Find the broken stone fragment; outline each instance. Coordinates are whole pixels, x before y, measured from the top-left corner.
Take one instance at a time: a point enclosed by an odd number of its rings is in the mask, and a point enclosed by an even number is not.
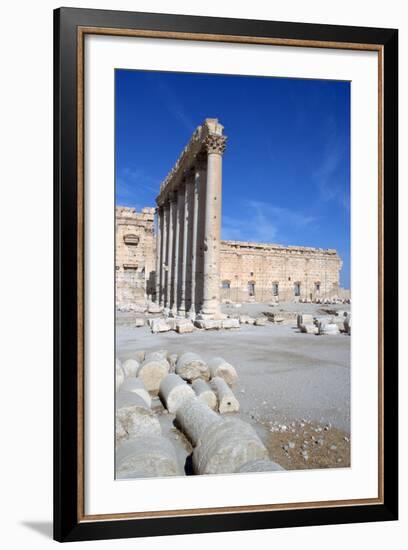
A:
[[[267,322],[266,318],[262,317],[259,317],[255,319],[254,324],[256,326],[265,326]]]
[[[339,330],[337,325],[334,323],[325,323],[321,322],[318,327],[319,331],[318,333],[321,335],[334,335],[339,334]]]
[[[143,318],[139,317],[138,316],[135,320],[135,327],[137,327],[137,328],[145,326],[145,320]]]
[[[186,400],[195,399],[195,394],[192,388],[181,377],[176,374],[169,374],[161,381],[159,395],[164,405],[170,413],[176,413],[178,409],[183,403]]]
[[[181,334],[187,333],[190,333],[194,331],[194,326],[192,322],[189,320],[186,319],[182,320],[178,320],[175,325],[175,331]]]
[[[226,383],[230,386],[237,382],[238,376],[235,368],[221,357],[214,357],[208,362],[208,366],[210,370],[211,378],[220,377],[224,379]]]
[[[177,319],[173,317],[167,317],[165,320],[166,324],[169,326],[170,330],[174,330],[176,329],[176,325]]]
[[[221,414],[229,412],[239,412],[239,403],[231,390],[223,378],[216,377],[211,380],[211,387],[217,396],[218,402],[218,409]]]
[[[194,325],[198,328],[206,330],[218,330],[222,328],[222,320],[214,319],[196,319]]]
[[[311,334],[318,334],[318,327],[312,324],[301,324],[300,326],[300,330],[302,333]]]
[[[125,439],[132,439],[138,436],[148,434],[161,434],[161,429],[160,424],[158,420],[154,415],[150,408],[142,398],[134,393],[119,391],[116,395],[116,443],[118,444]]]
[[[233,318],[229,318],[222,321],[222,328],[225,329],[231,329],[240,328],[240,324],[238,319]]]
[[[145,435],[124,443],[116,450],[116,479],[156,477],[177,476],[185,475],[178,462],[175,450],[169,440],[159,435]]]
[[[151,329],[152,333],[157,333],[170,331],[171,329],[170,325],[164,320],[162,319],[152,319],[151,322]]]
[[[239,322],[242,324],[246,324],[253,325],[255,321],[256,320],[248,315],[241,315],[239,318]]]
[[[297,315],[297,325],[299,329],[301,326],[302,325],[312,325],[314,321],[313,315],[309,314],[301,314]]]
[[[191,352],[187,352],[178,357],[176,365],[176,373],[184,379],[191,382],[197,378],[202,378],[205,380],[209,380],[210,376],[209,366],[206,364],[200,356],[195,353]]]

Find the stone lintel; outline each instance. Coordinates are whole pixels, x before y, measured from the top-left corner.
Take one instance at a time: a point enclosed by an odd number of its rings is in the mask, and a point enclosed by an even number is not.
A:
[[[218,119],[207,118],[202,125],[198,126],[173,167],[161,184],[160,188],[160,192],[156,199],[156,203],[160,206],[164,204],[169,198],[169,193],[176,191],[179,186],[188,175],[189,171],[199,159],[201,153],[210,147],[214,148],[213,144],[221,135],[224,139],[218,141],[223,143],[218,147],[221,154],[225,148],[225,136],[223,136],[223,126],[219,124]]]
[[[262,252],[266,251],[275,252],[278,254],[310,254],[339,257],[337,251],[334,249],[327,249],[310,247],[296,246],[286,246],[273,243],[260,243],[240,241],[222,240],[221,243],[221,249],[224,251],[228,251],[235,252],[236,250],[249,251],[256,253],[257,251]]]

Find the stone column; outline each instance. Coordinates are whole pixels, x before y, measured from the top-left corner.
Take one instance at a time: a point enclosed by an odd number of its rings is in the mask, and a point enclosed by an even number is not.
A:
[[[162,249],[161,264],[160,268],[161,272],[161,290],[160,303],[163,307],[167,307],[167,253],[168,241],[167,237],[169,220],[169,203],[165,202],[162,207],[163,211],[162,236]]]
[[[173,270],[173,301],[171,309],[174,316],[177,316],[178,307],[179,285],[179,267],[180,256],[179,252],[180,244],[180,240],[181,214],[183,198],[183,193],[181,189],[177,189],[176,198],[174,205],[174,246],[173,259],[174,263]]]
[[[174,213],[175,197],[172,192],[169,197],[168,222],[168,232],[167,239],[168,243],[167,250],[167,264],[166,303],[166,308],[169,310],[171,307],[173,279],[172,266],[173,268],[173,245],[174,233],[173,229],[174,217]]]
[[[156,218],[157,222],[156,229],[156,268],[155,273],[156,293],[155,300],[158,305],[160,305],[161,289],[161,266],[162,262],[161,257],[162,235],[162,208],[163,207],[159,206],[156,211]]]
[[[179,272],[180,278],[180,301],[178,310],[179,316],[185,316],[186,308],[186,285],[187,265],[188,261],[187,257],[189,214],[189,206],[188,201],[189,197],[188,190],[191,186],[190,179],[191,181],[191,170],[186,173],[186,179],[182,190],[183,200],[181,226],[182,232],[181,230],[180,255],[181,253],[180,262],[180,268]]]
[[[199,200],[201,199],[202,203],[201,207],[204,208],[204,197],[202,192],[205,191],[205,181],[204,183],[206,164],[206,156],[201,154],[197,158],[194,174],[192,206],[191,235],[192,242],[191,253],[191,302],[189,312],[189,317],[195,320],[197,306],[201,305],[196,303],[197,289],[197,283],[201,284],[201,277],[198,281],[198,263],[199,249],[198,245],[199,229]]]
[[[204,241],[204,263],[203,286],[203,302],[200,314],[200,318],[215,318],[220,316],[220,263],[221,211],[222,162],[222,155],[225,149],[226,137],[222,135],[213,134],[209,134],[205,141],[205,145],[207,152],[207,174],[205,204]]]
[[[187,239],[186,260],[185,289],[185,308],[188,316],[190,316],[191,302],[192,278],[192,259],[193,237],[193,229],[194,187],[194,171],[192,171],[186,181],[185,202],[186,213],[185,220],[185,234]]]

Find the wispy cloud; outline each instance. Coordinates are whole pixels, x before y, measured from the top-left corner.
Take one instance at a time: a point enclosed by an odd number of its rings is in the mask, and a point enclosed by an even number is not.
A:
[[[193,132],[196,126],[180,101],[178,97],[166,81],[158,73],[153,73],[151,78],[154,78],[154,82],[157,86],[157,92],[160,97],[160,102],[165,104],[172,115],[189,133]]]
[[[322,153],[321,161],[312,175],[313,180],[315,181],[319,191],[320,199],[326,202],[335,201],[342,206],[349,209],[349,202],[347,188],[344,184],[344,170],[346,159],[346,151],[344,147],[344,138],[340,137],[338,130],[333,119],[329,118],[326,123],[327,129],[327,138],[326,145]]]
[[[139,209],[143,206],[153,206],[155,198],[159,192],[160,182],[147,174],[141,169],[128,167],[124,167],[120,171],[116,178],[116,203],[125,206],[133,206]]]
[[[317,222],[317,218],[303,214],[295,210],[276,206],[266,202],[250,200],[244,200],[240,206],[240,210],[245,211],[245,216],[237,217],[223,216],[222,234],[222,238],[228,240],[240,240],[269,243],[278,242],[284,243],[288,240],[287,235],[288,231],[292,232],[297,230],[301,230],[308,226]]]

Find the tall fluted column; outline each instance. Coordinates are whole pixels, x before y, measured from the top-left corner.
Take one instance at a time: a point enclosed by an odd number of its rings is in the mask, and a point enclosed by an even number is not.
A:
[[[174,316],[176,316],[178,307],[179,283],[179,260],[180,256],[179,252],[180,244],[180,219],[181,217],[180,212],[182,208],[182,193],[179,188],[176,193],[175,207],[174,214],[174,243],[173,260],[174,264],[173,269],[173,295],[172,312]]]
[[[161,247],[161,255],[160,278],[161,284],[160,301],[160,305],[166,306],[167,293],[166,295],[167,273],[167,245],[168,247],[167,238],[168,216],[169,207],[168,203],[164,203],[162,207],[162,223],[161,230],[162,228]]]
[[[166,306],[169,310],[172,306],[172,298],[173,276],[173,251],[174,229],[174,213],[175,197],[172,192],[169,197],[169,212],[168,235],[167,258],[167,286],[166,293],[167,295]]]
[[[162,207],[159,206],[156,210],[156,259],[155,282],[156,293],[155,296],[155,300],[158,305],[160,304],[161,288],[161,253],[162,237],[161,233],[162,229]]]
[[[186,209],[185,226],[185,234],[187,239],[186,260],[185,289],[185,308],[188,315],[190,314],[191,302],[192,276],[192,258],[193,236],[193,229],[194,185],[194,171],[191,172],[191,177],[186,179],[185,204]]]
[[[222,155],[225,149],[226,137],[222,135],[209,134],[205,141],[208,156],[207,161],[207,175],[205,205],[204,240],[204,265],[203,288],[203,302],[200,314],[202,318],[213,318],[220,315],[220,262],[221,212],[222,161]]]
[[[187,256],[189,215],[188,190],[191,186],[190,179],[191,181],[191,170],[186,175],[186,179],[182,191],[182,200],[183,204],[182,209],[181,230],[180,255],[181,253],[180,262],[180,268],[179,272],[180,276],[180,302],[178,311],[179,315],[184,316],[186,311],[186,286],[187,264],[188,263]]]
[[[196,161],[194,174],[192,203],[191,236],[192,241],[191,252],[191,300],[189,312],[189,317],[195,318],[198,306],[197,299],[197,284],[201,285],[202,279],[200,275],[199,256],[200,252],[198,244],[199,234],[199,224],[200,220],[199,211],[201,197],[201,208],[205,207],[203,192],[205,193],[206,161],[206,155],[200,154]]]

